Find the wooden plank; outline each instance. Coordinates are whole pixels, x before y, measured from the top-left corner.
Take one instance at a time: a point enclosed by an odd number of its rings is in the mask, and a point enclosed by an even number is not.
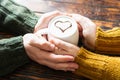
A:
[[[5,80],[3,79],[10,80],[24,80],[22,79],[27,80],[25,79],[30,80],[86,80],[86,78],[79,76],[72,74],[74,73],[61,71],[54,70],[42,65],[40,65],[34,62],[29,63],[31,64],[27,64],[24,66],[19,68],[11,74],[7,76],[0,78],[0,80]]]
[[[52,11],[57,10],[64,12],[73,13],[77,13],[85,16],[93,20],[98,20],[97,23],[103,21],[107,23],[111,23],[115,25],[111,25],[107,27],[118,26],[118,27],[120,26],[119,21],[120,23],[120,0],[26,0],[23,5],[24,5],[33,11],[37,13],[44,13]],[[24,0],[16,0],[20,2],[18,3],[23,3]],[[99,24],[98,26],[100,26]]]

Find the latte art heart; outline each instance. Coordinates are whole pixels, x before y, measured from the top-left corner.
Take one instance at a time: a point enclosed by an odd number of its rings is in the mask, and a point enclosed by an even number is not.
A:
[[[76,21],[72,18],[68,16],[62,16],[64,15],[60,16],[57,16],[50,20],[50,21],[47,28],[41,29],[39,32],[39,34],[44,35],[44,34],[47,35],[48,41],[52,40],[50,39],[52,38],[56,38],[67,42],[71,43],[75,45],[77,45],[79,40],[79,34],[78,27]]]
[[[72,23],[68,21],[59,21],[55,22],[55,27],[59,28],[63,33],[68,29],[71,27],[72,27]]]

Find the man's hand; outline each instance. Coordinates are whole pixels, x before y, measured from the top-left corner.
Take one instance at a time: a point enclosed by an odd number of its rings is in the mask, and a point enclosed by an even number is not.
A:
[[[38,63],[43,65],[47,66],[56,70],[72,71],[75,71],[78,67],[78,65],[77,64],[72,61],[74,61],[74,57],[69,55],[58,55],[50,51],[54,51],[54,48],[55,46],[49,42],[45,41],[47,40],[41,36],[42,37],[38,37],[34,34],[27,34],[25,35],[24,35],[23,39],[23,43],[27,54],[29,57],[29,58]]]

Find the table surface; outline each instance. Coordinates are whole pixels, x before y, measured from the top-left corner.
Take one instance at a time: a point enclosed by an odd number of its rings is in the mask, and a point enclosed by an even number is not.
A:
[[[63,11],[61,12],[77,13],[85,16],[93,20],[97,25],[98,26],[110,28],[115,27],[120,27],[120,0],[14,0],[18,3],[24,6],[25,6],[34,12],[38,15],[40,15],[44,13],[56,10]],[[36,63],[31,61],[31,63],[25,65],[19,68],[12,73],[4,77],[0,77],[0,80],[89,80],[81,76],[77,76],[70,72],[58,71],[54,70],[42,65]]]

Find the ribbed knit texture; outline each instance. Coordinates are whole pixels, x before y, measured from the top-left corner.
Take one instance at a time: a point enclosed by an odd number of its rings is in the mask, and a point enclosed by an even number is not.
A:
[[[24,47],[22,41],[22,36],[17,36],[19,37],[14,37],[7,39],[0,40],[0,76],[6,75],[7,74],[13,71],[17,68],[29,62],[30,61],[24,49]]]
[[[79,65],[79,67],[74,73],[81,76],[81,75],[90,79],[95,80],[120,80],[120,58],[118,57],[113,57],[97,54],[93,53],[87,50],[82,47],[79,52],[76,58],[75,63],[76,61]]]
[[[111,29],[113,30],[103,31],[102,29],[98,28],[97,31],[96,38],[97,36],[96,41],[96,48],[95,49],[97,53],[108,54],[115,54],[113,55],[119,54],[120,56],[120,28],[116,27],[116,28]]]
[[[2,31],[11,33],[15,35],[23,35],[30,32],[33,32],[34,27],[36,24],[39,18],[35,14],[25,7],[22,6],[14,2],[12,1],[14,0],[0,0],[0,32],[2,29]]]
[[[115,54],[120,54],[120,28],[113,28],[112,30],[104,31],[98,27],[97,29],[96,38],[96,45],[95,49],[96,49],[95,51],[96,53],[91,52],[82,47],[77,55],[76,59],[75,57],[75,63],[76,61],[79,65],[79,67],[74,73],[78,75],[81,75],[90,79],[95,80],[120,80],[120,57],[110,56],[104,55],[107,54],[112,54],[117,55]]]
[[[12,36],[14,35],[15,37],[8,38],[6,39],[2,39],[6,37],[0,35],[0,77],[8,74],[15,70],[17,68],[27,63],[29,63],[29,58],[26,53],[23,45],[23,40],[22,35],[26,34],[27,33],[33,32],[34,27],[36,24],[39,18],[32,12],[28,9],[27,8],[17,4],[11,0],[0,0],[0,31],[5,32],[3,33],[8,33],[13,34]]]

